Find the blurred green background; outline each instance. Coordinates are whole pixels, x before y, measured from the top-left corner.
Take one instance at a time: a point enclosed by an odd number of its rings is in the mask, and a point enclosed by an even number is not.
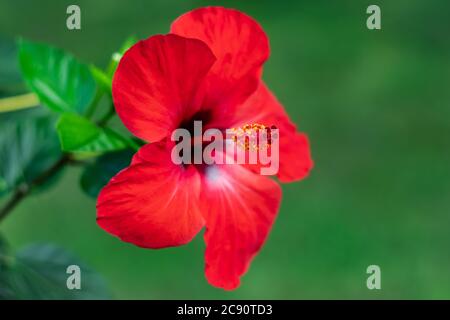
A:
[[[73,52],[79,59],[105,67],[111,55],[129,35],[134,34],[141,38],[168,31],[171,22],[179,15],[193,8],[214,4],[240,9],[260,22],[270,38],[272,54],[265,67],[264,78],[302,130],[309,135],[316,166],[309,178],[299,183],[285,185],[281,211],[266,245],[254,261],[240,288],[230,293],[207,285],[203,272],[203,240],[201,234],[188,246],[156,251],[140,249],[120,241],[100,229],[95,222],[95,201],[83,194],[78,185],[80,170],[73,168],[67,170],[59,184],[48,192],[29,197],[5,220],[0,229],[15,248],[37,240],[53,242],[68,248],[105,277],[116,298],[151,299],[177,298],[192,299],[224,298],[228,299],[377,298],[450,299],[450,36],[450,2],[416,0],[378,1],[193,1],[141,0],[49,1],[0,0],[0,34],[12,37],[21,36],[37,41],[46,42]],[[79,4],[82,14],[82,31],[70,31],[65,28],[66,9],[69,4]],[[377,3],[382,9],[382,31],[371,31],[366,28],[366,7]],[[380,265],[382,274],[382,289],[369,291],[366,286],[366,267],[372,264]]]

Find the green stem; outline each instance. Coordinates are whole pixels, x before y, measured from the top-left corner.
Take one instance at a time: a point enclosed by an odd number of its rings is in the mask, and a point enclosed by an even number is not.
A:
[[[76,165],[80,163],[72,159],[69,154],[65,154],[55,163],[48,169],[40,174],[37,178],[28,183],[24,183],[17,188],[12,196],[0,210],[0,222],[25,198],[31,193],[34,188],[44,183],[55,175],[67,165],[71,164]],[[31,93],[9,98],[0,99],[0,112],[4,112],[28,108],[32,107],[39,104],[39,99],[32,93]],[[104,93],[101,89],[97,87],[95,96],[84,115],[88,118],[92,118],[98,104],[103,97]],[[109,120],[114,116],[115,112],[114,105],[111,104],[110,108],[103,118],[99,120],[98,125],[102,127],[106,125]],[[108,72],[112,72],[114,67],[114,61],[111,61]],[[135,148],[139,146],[136,145]]]
[[[39,100],[37,96],[33,93],[26,93],[28,94],[24,94],[16,96],[0,99],[0,113],[14,111],[28,108],[35,107],[39,105]]]
[[[29,183],[24,183],[18,187],[13,195],[8,201],[0,210],[0,222],[20,203],[23,199],[31,193],[34,188],[42,184],[59,172],[64,166],[70,162],[70,157],[67,155],[63,155],[57,162]]]
[[[104,93],[103,92],[100,88],[97,87],[94,99],[93,100],[87,109],[85,115],[86,118],[90,119],[93,115],[95,111],[98,104],[102,98]]]

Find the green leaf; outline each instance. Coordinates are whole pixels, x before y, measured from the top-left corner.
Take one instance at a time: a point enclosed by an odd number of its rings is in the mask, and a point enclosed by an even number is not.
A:
[[[1,114],[0,119],[0,195],[3,195],[11,191],[21,184],[31,182],[44,171],[51,167],[61,156],[58,138],[54,128],[55,124],[55,117],[48,112],[45,108],[39,107],[31,109]]]
[[[13,299],[107,299],[111,297],[110,293],[102,277],[93,271],[74,256],[63,249],[57,246],[50,244],[33,244],[19,251],[16,255],[13,264],[5,271],[4,279],[6,282],[6,288],[13,293]],[[67,268],[72,265],[77,265],[80,269],[80,280],[81,288],[70,290],[67,286],[67,279],[71,274],[67,274]]]
[[[10,249],[8,244],[5,238],[0,233],[0,280],[1,278],[2,273],[3,274],[8,263]],[[0,290],[1,292],[1,287]]]
[[[25,87],[21,75],[17,61],[17,51],[16,42],[11,39],[0,36],[0,97],[4,97],[18,94],[25,92]]]
[[[74,114],[63,114],[57,124],[57,128],[62,150],[70,152],[85,153],[98,153],[114,151],[124,149],[128,147],[128,140],[108,128],[101,128],[84,117]]]
[[[0,300],[10,299],[14,299],[14,295],[8,282],[8,276],[7,272],[11,264],[14,259],[11,255],[9,246],[5,238],[0,233]]]
[[[58,112],[75,112],[81,114],[86,111],[95,94],[95,83],[88,66],[80,63],[71,55],[62,50],[45,45],[22,40],[19,44],[19,63],[21,68],[22,74],[31,90],[36,93],[42,103],[51,109]]]
[[[105,72],[93,65],[91,65],[90,68],[91,72],[93,76],[100,88],[104,89],[103,90],[111,95],[112,93],[112,80],[110,76],[105,73]]]
[[[7,253],[9,249],[9,246],[5,238],[4,238],[2,234],[0,234],[0,255]]]
[[[86,167],[81,177],[80,182],[82,188],[90,197],[96,198],[101,190],[110,180],[115,175],[130,164],[134,151],[130,149],[127,149],[122,151],[109,153],[103,155],[97,158],[96,161]]]

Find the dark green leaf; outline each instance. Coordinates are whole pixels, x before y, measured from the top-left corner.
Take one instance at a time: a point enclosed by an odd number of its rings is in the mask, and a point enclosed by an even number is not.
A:
[[[55,118],[45,108],[40,107],[32,109],[1,114],[0,119],[0,195],[8,193],[22,183],[29,183],[44,171],[51,167],[60,157],[61,153],[57,135],[54,127],[55,123]]]
[[[101,189],[109,182],[109,180],[119,172],[130,164],[134,151],[129,149],[127,149],[122,151],[109,153],[103,155],[97,158],[96,161],[86,167],[81,177],[80,183],[83,190],[90,196],[96,198]]]
[[[9,257],[10,249],[8,244],[5,238],[0,233],[0,278],[1,280],[1,275],[4,273],[5,269],[7,266]],[[1,290],[1,285],[0,287],[0,292]]]
[[[0,37],[0,97],[3,97],[13,95],[24,92],[25,89],[20,72],[17,61],[17,53],[16,42],[11,39]]]
[[[14,263],[6,272],[6,279],[8,286],[13,293],[15,299],[106,299],[110,298],[110,294],[102,277],[81,262],[75,257],[63,249],[54,245],[48,244],[33,244],[17,252]],[[67,268],[71,265],[75,265],[80,267],[81,273],[81,289],[76,289],[70,290],[67,286],[67,279],[71,275],[67,273]]]
[[[34,43],[22,40],[19,46],[19,60],[22,73],[29,86],[38,96],[42,103],[51,109],[58,112],[75,112],[81,114],[85,112],[93,98],[95,93],[95,82],[87,66],[79,62],[71,55],[59,49],[42,44]]]
[[[9,248],[9,246],[6,240],[3,236],[4,235],[0,234],[0,255],[5,254],[8,252]]]
[[[13,294],[9,285],[7,282],[7,270],[13,258],[10,255],[10,250],[8,245],[6,241],[0,233],[0,299],[13,299]]]

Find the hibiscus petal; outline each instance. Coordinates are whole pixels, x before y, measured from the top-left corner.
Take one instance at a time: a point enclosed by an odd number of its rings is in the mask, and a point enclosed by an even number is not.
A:
[[[192,167],[184,168],[172,163],[170,155],[164,143],[157,143],[143,146],[138,154],[143,155],[138,158],[145,161],[138,161],[115,176],[102,190],[98,198],[97,207],[97,221],[100,227],[124,241],[129,242],[141,247],[152,248],[158,248],[183,245],[189,242],[201,229],[204,225],[204,219],[198,207],[198,198],[200,193],[201,179],[196,169]],[[151,161],[149,161],[148,154],[152,154]]]
[[[236,10],[219,7],[207,7],[193,10],[181,16],[172,23],[171,32],[185,37],[200,39],[210,47],[217,59],[208,76],[208,99],[206,105],[212,107],[218,118],[233,114],[236,105],[242,102],[252,93],[256,90],[261,73],[262,64],[269,58],[269,45],[268,38],[259,24],[248,16]]]
[[[240,278],[247,270],[252,259],[262,246],[269,232],[277,214],[281,197],[281,189],[277,183],[266,177],[255,174],[238,165],[223,165],[206,167],[201,195],[202,203],[202,211],[206,220],[205,242],[207,246],[205,254],[206,267],[205,271],[208,281],[213,285],[228,290],[232,290],[239,286]]]
[[[313,167],[313,162],[310,151],[309,142],[307,136],[303,133],[298,132],[295,125],[290,119],[283,107],[262,81],[256,92],[239,107],[228,125],[231,127],[239,127],[247,123],[260,123],[269,126],[275,125],[279,131],[279,170],[277,175],[281,182],[291,182],[305,178]],[[247,166],[255,172],[259,172],[260,166]]]
[[[188,39],[175,35],[158,35],[139,42],[128,50],[123,56],[115,73],[112,86],[114,104],[119,116],[127,128],[138,137],[144,140],[154,142],[158,141],[170,134],[173,129],[178,126],[181,120],[198,111],[203,101],[202,83],[205,76],[214,63],[215,58],[208,46],[199,40],[193,39]]]

